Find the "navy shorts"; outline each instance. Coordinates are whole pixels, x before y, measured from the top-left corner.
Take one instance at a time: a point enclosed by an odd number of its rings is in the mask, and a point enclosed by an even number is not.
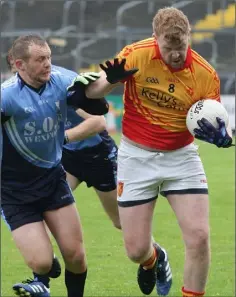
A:
[[[38,184],[34,183],[33,187],[29,188],[13,189],[14,188],[9,189],[2,186],[1,193],[1,211],[2,217],[7,224],[11,231],[12,231],[22,226],[30,223],[43,221],[43,215],[45,211],[55,210],[74,203],[74,199],[70,188],[66,180],[66,176],[65,172],[62,167],[57,171],[53,179],[53,175],[49,176],[45,176],[49,180],[42,180],[42,178],[39,179]]]
[[[62,163],[66,171],[77,178],[81,182],[86,182],[87,187],[93,187],[98,190],[104,192],[108,192],[116,189],[117,185],[117,155],[118,149],[115,144],[109,147],[102,142],[99,145],[81,150],[72,151],[64,148],[62,156]]]

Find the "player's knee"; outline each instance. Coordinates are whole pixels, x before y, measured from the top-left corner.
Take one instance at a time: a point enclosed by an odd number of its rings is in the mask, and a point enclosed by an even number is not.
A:
[[[33,258],[27,261],[28,266],[32,269],[35,273],[44,275],[49,273],[52,267],[52,259],[40,257],[36,257],[38,258]]]
[[[142,244],[140,245],[137,241],[136,243],[132,242],[133,243],[127,243],[126,246],[126,250],[128,258],[132,261],[136,263],[142,263],[146,257],[147,253],[149,250],[149,246],[143,245]]]
[[[86,262],[85,250],[84,249],[82,246],[78,246],[77,248],[68,248],[64,253],[64,258],[66,262],[67,263],[74,266],[80,267],[84,267]]]
[[[192,229],[189,236],[187,236],[185,241],[187,250],[188,249],[195,250],[199,252],[201,249],[203,253],[205,249],[206,250],[209,245],[209,229],[207,226],[206,228],[202,227],[202,228],[197,227]]]

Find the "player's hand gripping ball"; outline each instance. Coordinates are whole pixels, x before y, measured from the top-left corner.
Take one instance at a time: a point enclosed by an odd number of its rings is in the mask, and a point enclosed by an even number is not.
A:
[[[228,126],[229,120],[228,114],[226,110],[222,104],[215,100],[205,99],[206,100],[201,100],[192,105],[188,112],[186,120],[186,124],[188,129],[193,136],[198,139],[214,144],[218,147],[224,147],[224,148],[232,146],[232,138],[228,134],[226,128]]]

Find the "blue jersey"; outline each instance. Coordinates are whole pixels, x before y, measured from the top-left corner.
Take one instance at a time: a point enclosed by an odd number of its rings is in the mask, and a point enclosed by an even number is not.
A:
[[[93,147],[97,145],[102,142],[102,138],[99,133],[95,135],[83,140],[69,143],[63,146],[67,149],[70,150],[81,150],[88,147]],[[68,106],[67,115],[67,119],[65,128],[66,130],[75,127],[84,121],[84,119],[77,114],[73,107]],[[63,73],[68,74],[73,73],[73,72],[64,68],[57,66],[53,65],[53,69],[61,71]],[[102,133],[101,133],[102,136],[104,134]]]
[[[57,70],[52,70],[50,81],[43,86],[39,92],[25,84],[18,74],[2,84],[1,91],[2,98],[1,105],[2,110],[5,115],[11,117],[3,125],[9,139],[11,143],[20,155],[29,162],[39,167],[48,168],[54,167],[61,161],[62,148],[64,137],[64,124],[66,119],[67,103],[66,105],[67,93],[67,88],[76,76],[76,74],[66,75]]]
[[[76,78],[75,77],[79,75],[77,73],[73,71],[59,66],[53,65],[51,67],[52,71],[57,72],[57,71],[61,73],[66,76],[72,77]]]

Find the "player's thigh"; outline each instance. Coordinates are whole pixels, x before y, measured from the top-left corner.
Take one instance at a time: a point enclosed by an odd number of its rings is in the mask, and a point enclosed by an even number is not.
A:
[[[119,148],[118,155],[117,186],[117,195],[118,205],[122,207],[133,206],[144,204],[156,199],[158,195],[159,186],[161,182],[160,176],[159,166],[160,158],[159,153],[147,151],[140,148],[134,146],[124,141],[122,141]]]
[[[116,189],[111,191],[105,192],[95,189],[96,192],[102,204],[104,209],[112,221],[115,227],[120,229],[120,224],[118,208],[117,197],[117,193]]]
[[[105,210],[108,215],[112,220],[114,224],[117,228],[121,228],[120,227],[118,210],[117,197],[117,147],[115,146],[109,150],[107,149],[104,151],[100,151],[93,163],[90,173],[89,167],[87,173],[88,171],[86,182],[94,187],[95,190]]]
[[[66,262],[73,262],[73,259],[78,258],[83,259],[85,253],[84,251],[82,229],[80,219],[75,203],[53,210],[47,211],[44,214],[44,218],[48,226],[57,242],[63,256]]]
[[[73,192],[79,185],[80,183],[81,182],[77,179],[79,178],[77,178],[68,172],[66,172],[66,178],[69,185]]]
[[[138,255],[144,253],[149,249],[152,235],[152,224],[153,214],[156,202],[156,200],[143,204],[134,206],[126,207],[119,207],[119,216],[125,244],[128,254],[133,254],[133,253]]]
[[[168,201],[172,208],[176,216],[183,235],[183,238],[186,244],[190,246],[196,246],[204,241],[208,241],[209,233],[209,200],[207,194],[169,194],[167,197]]]
[[[185,242],[194,243],[194,239],[198,241],[208,237],[209,230],[208,223],[208,213],[209,209],[208,202],[208,187],[206,177],[202,163],[198,153],[197,148],[193,143],[181,149],[168,153],[163,163],[163,172],[168,178],[162,183],[160,191],[167,198],[175,213],[182,231]],[[172,168],[167,167],[167,166],[170,161],[172,165]],[[169,168],[167,172],[166,167]]]
[[[17,204],[19,198],[26,197],[28,198],[25,200],[29,202],[32,197],[28,192],[8,191],[2,189],[2,196],[3,200],[1,206],[1,213],[4,220],[7,224],[12,233],[12,235],[16,245],[23,256],[28,266],[38,271],[38,267],[44,271],[52,264],[53,254],[51,244],[43,223],[43,217],[39,207],[40,203],[40,200],[28,203],[21,204]]]
[[[79,253],[83,258],[82,234],[80,221],[78,213],[76,208],[75,201],[70,188],[66,180],[66,175],[64,171],[57,181],[57,186],[54,192],[51,196],[44,200],[44,204],[42,205],[43,213],[43,217],[45,221],[56,240],[61,250],[62,254],[67,261],[73,261],[73,258],[77,258]]]
[[[53,255],[53,251],[51,243],[48,235],[45,229],[43,222],[33,222],[35,223],[30,223],[22,226],[12,231],[12,235],[15,243],[17,247],[21,253],[29,267],[35,271],[42,269],[46,271],[50,270],[52,263]]]

